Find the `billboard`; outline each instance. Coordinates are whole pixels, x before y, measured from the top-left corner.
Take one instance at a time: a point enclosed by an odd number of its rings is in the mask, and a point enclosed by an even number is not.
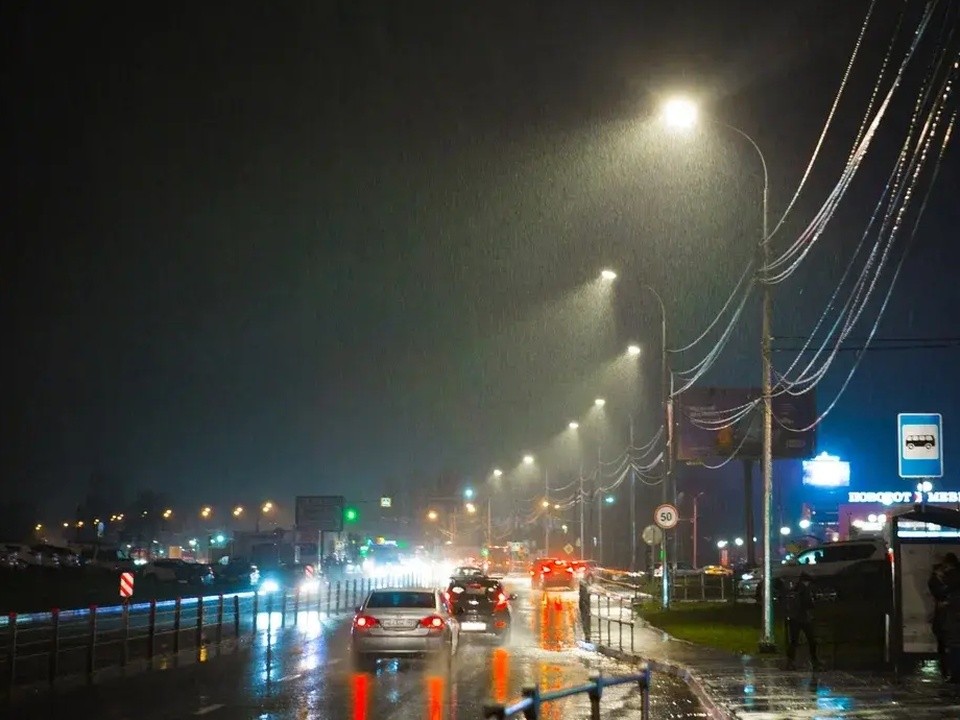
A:
[[[802,480],[804,485],[830,489],[850,486],[850,463],[822,451],[815,459],[802,461],[803,473]]]
[[[344,496],[296,496],[295,519],[297,531],[308,531],[341,532],[343,528],[344,510]]]
[[[760,388],[725,388],[695,387],[687,390],[677,398],[678,410],[676,416],[677,460],[694,463],[733,456],[743,459],[760,459],[762,444],[762,408],[759,403],[740,421],[729,427],[716,429],[717,419],[729,415],[735,409],[746,406],[761,397]],[[811,392],[797,397],[785,393],[772,398],[773,417],[773,459],[805,459],[814,455],[816,439],[815,428],[801,433],[787,428],[805,428],[817,419],[815,394]]]

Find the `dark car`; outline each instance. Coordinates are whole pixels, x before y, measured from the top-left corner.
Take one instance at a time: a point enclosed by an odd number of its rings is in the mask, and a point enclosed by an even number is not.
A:
[[[481,634],[494,635],[501,644],[509,637],[512,621],[509,602],[516,599],[516,595],[508,594],[498,579],[484,577],[456,578],[452,580],[443,595],[451,609],[451,613],[459,622],[462,636]]]
[[[217,583],[233,587],[244,588],[259,587],[260,573],[258,567],[246,561],[235,559],[225,563],[218,563],[213,566],[213,571]]]

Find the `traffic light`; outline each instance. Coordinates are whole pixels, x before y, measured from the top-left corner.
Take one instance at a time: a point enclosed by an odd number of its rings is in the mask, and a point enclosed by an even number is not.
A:
[[[356,508],[350,507],[345,507],[343,516],[345,522],[350,523],[355,523],[358,519],[358,512]]]

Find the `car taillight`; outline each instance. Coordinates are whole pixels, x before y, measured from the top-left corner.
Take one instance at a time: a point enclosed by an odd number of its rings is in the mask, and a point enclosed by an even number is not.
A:
[[[358,615],[354,620],[354,627],[360,630],[367,630],[380,624],[377,618],[367,615]]]
[[[434,615],[423,618],[420,620],[419,625],[421,627],[427,628],[431,630],[436,630],[441,629],[444,625],[444,621],[441,617]]]
[[[494,607],[495,611],[507,608],[508,598],[503,592],[500,592],[497,597],[495,608]]]
[[[568,567],[566,570],[566,572],[573,574],[573,569]]]
[[[547,573],[551,572],[551,568],[549,566],[545,566],[541,569],[543,573]]]

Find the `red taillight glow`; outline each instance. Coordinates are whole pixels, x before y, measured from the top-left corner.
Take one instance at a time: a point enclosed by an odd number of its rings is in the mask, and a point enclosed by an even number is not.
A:
[[[542,571],[543,573],[547,573],[551,572],[551,568],[548,566],[543,566]]]
[[[566,570],[566,572],[573,574],[573,569],[568,567]]]
[[[355,618],[354,625],[357,629],[366,630],[379,625],[379,621],[374,617],[367,615],[360,615]]]
[[[439,629],[444,626],[444,622],[442,618],[434,615],[423,618],[419,623],[420,627],[424,627],[430,629]]]
[[[497,597],[496,604],[494,610],[497,611],[507,608],[508,598],[503,592],[500,592]]]

